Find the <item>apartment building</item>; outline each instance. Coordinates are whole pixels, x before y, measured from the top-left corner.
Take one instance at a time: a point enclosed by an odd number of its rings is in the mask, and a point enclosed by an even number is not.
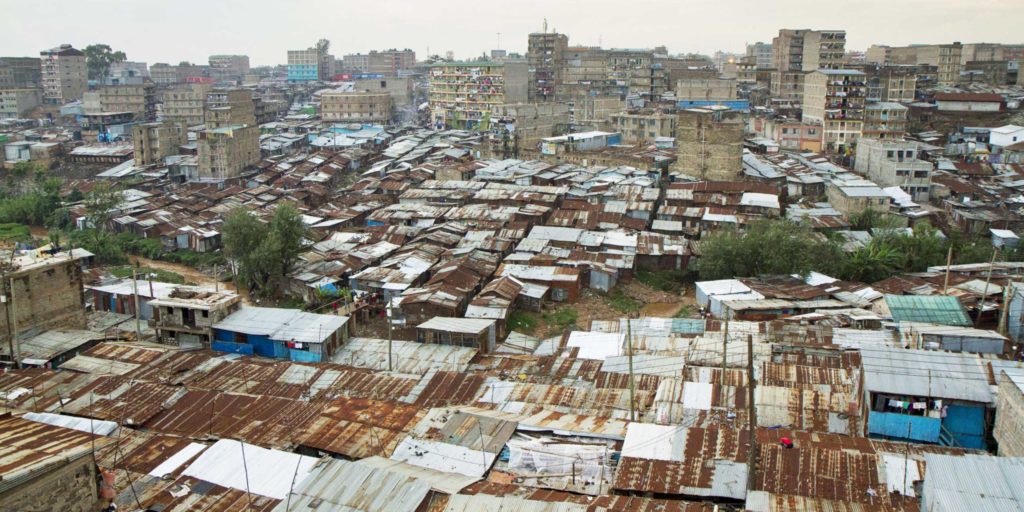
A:
[[[736,80],[730,79],[684,79],[678,80],[675,86],[675,95],[677,100],[707,101],[722,100],[733,100],[737,98],[737,89]]]
[[[899,103],[893,102],[872,102],[865,105],[862,132],[862,136],[883,140],[902,139],[907,131],[909,108]]]
[[[391,103],[396,107],[403,107],[412,103],[414,79],[410,77],[404,77],[386,76],[378,78],[355,78],[352,80],[355,90],[361,91],[380,92],[385,92],[391,95]]]
[[[157,94],[155,83],[144,83],[135,85],[116,85],[102,86],[95,90],[83,94],[83,103],[86,114],[127,113],[131,113],[134,121],[153,121],[156,117]]]
[[[155,83],[159,85],[170,85],[178,83],[177,76],[177,66],[173,66],[166,63],[155,63],[150,66],[150,79]]]
[[[964,45],[959,42],[949,44],[933,45],[914,45],[899,47],[885,47],[885,64],[892,65],[928,65],[937,67],[937,82],[941,85],[954,85],[959,81],[962,68],[965,63],[962,61],[964,52]]]
[[[41,71],[41,79],[43,90],[43,99],[45,103],[54,104],[61,104],[81,99],[88,86],[88,73],[85,54],[68,44],[64,44],[40,53]]]
[[[0,57],[0,89],[10,89],[33,88],[41,86],[41,59],[30,57]]]
[[[344,55],[341,60],[341,68],[348,72],[357,72],[375,74],[380,74],[386,76],[395,76],[400,72],[411,71],[416,65],[416,56],[414,51],[410,49],[398,50],[394,48],[382,51],[371,51],[367,54],[352,54]]]
[[[933,167],[931,163],[917,158],[918,149],[917,142],[897,140],[882,140],[871,138],[861,138],[857,145],[854,169],[882,187],[898,186],[905,192],[911,195],[915,202],[928,202]]]
[[[184,122],[188,126],[202,125],[205,121],[205,107],[208,94],[212,89],[212,84],[194,83],[165,90],[163,94],[162,115],[163,120]]]
[[[959,82],[962,68],[961,57],[962,57],[963,45],[958,42],[950,44],[938,45],[938,82],[941,85],[954,85]]]
[[[502,62],[453,62],[436,64],[430,67],[429,101],[434,124],[459,129],[487,128],[494,105],[526,102],[528,95],[528,68],[526,62],[506,60]]]
[[[563,83],[566,64],[566,55],[568,48],[568,38],[565,34],[553,33],[531,33],[528,37],[528,43],[527,60],[529,68],[529,85],[528,100],[541,102],[554,100],[556,89]]]
[[[778,36],[774,38],[772,44],[773,72],[771,89],[773,98],[784,100],[788,102],[799,101],[802,96],[804,74],[818,69],[834,69],[843,67],[844,63],[846,35],[844,30],[836,30],[781,29]]]
[[[659,111],[651,112],[622,112],[610,115],[610,125],[611,131],[621,133],[622,142],[627,144],[644,143],[653,143],[658,137],[674,137],[676,129],[677,115],[664,113]]]
[[[825,150],[840,153],[851,149],[862,133],[866,92],[865,75],[862,71],[840,69],[822,69],[809,73],[805,78],[803,101],[802,121],[822,124],[822,142]]]
[[[260,158],[259,135],[259,128],[254,126],[235,125],[206,130],[199,133],[198,142],[199,178],[221,180],[239,177],[246,168],[258,162]]]
[[[255,105],[252,92],[245,89],[213,89],[206,95],[205,116],[206,127],[211,129],[237,125],[256,125]]]
[[[249,73],[250,67],[249,57],[246,55],[211,55],[208,60],[209,65],[215,77],[222,79],[232,79],[239,80]]]
[[[568,128],[569,122],[569,105],[559,102],[547,102],[543,103],[521,103],[498,105],[494,106],[492,114],[492,121],[504,125],[507,129],[511,129],[517,139],[520,147],[535,147],[542,139],[551,137]]]
[[[757,69],[765,69],[773,67],[773,47],[772,43],[756,42],[757,43],[748,44],[746,48],[746,55],[749,57],[754,57],[755,62],[754,63]]]
[[[134,148],[134,158],[136,165],[148,165],[162,163],[166,157],[178,154],[180,146],[188,143],[188,131],[185,123],[178,121],[166,121],[162,122],[142,123],[132,125],[132,140]]]
[[[321,95],[321,116],[324,121],[328,121],[387,124],[391,119],[392,106],[390,94],[386,92],[354,91],[352,92],[329,92]]]
[[[330,62],[334,59],[326,51],[315,47],[302,50],[291,50],[287,52],[287,77],[290,82],[324,81],[330,78],[333,70]]]
[[[866,76],[867,96],[868,101],[895,102],[904,102],[909,103],[915,101],[917,77],[914,66],[888,66],[866,65],[863,70]]]
[[[723,181],[731,181],[737,179],[742,169],[742,163],[744,122],[741,112],[707,108],[695,108],[679,111],[676,125],[677,160],[672,166],[672,172],[697,178],[702,180]]]
[[[349,72],[357,72],[366,73],[369,68],[369,56],[366,54],[349,54],[342,57],[342,69]]]
[[[21,118],[29,113],[41,104],[41,97],[40,90],[36,88],[21,88],[17,89],[0,89],[0,119],[12,119]]]

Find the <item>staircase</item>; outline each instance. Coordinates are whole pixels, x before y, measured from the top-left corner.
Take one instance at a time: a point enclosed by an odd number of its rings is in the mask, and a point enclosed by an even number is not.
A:
[[[953,433],[948,430],[944,425],[940,425],[939,443],[944,446],[959,447],[959,444],[957,443]]]

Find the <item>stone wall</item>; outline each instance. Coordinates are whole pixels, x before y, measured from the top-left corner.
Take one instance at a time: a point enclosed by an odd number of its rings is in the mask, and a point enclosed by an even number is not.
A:
[[[91,512],[99,509],[95,464],[90,456],[86,455],[76,460],[37,477],[0,495],[0,512],[49,512],[53,511],[72,512]]]
[[[66,259],[47,265],[39,265],[10,273],[0,281],[0,291],[10,297],[9,287],[13,281],[13,310],[16,314],[15,326],[20,334],[33,329],[44,330],[61,328],[78,329],[85,329],[86,323],[82,272],[77,260]],[[12,301],[0,303],[0,343],[6,344],[9,338],[8,319]]]

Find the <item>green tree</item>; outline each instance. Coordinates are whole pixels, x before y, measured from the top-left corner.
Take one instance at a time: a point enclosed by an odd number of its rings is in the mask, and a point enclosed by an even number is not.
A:
[[[888,278],[899,268],[902,256],[896,248],[882,240],[873,240],[868,244],[850,253],[843,260],[841,270],[838,274],[845,279],[870,283]]]
[[[700,279],[717,279],[741,276],[792,274],[805,275],[812,270],[836,260],[838,251],[834,245],[818,237],[806,226],[787,220],[773,220],[763,219],[752,222],[745,231],[725,230],[710,235],[701,245],[701,256],[697,263]]]
[[[256,294],[267,295],[275,278],[279,278],[291,271],[302,249],[302,242],[305,235],[305,227],[298,211],[291,204],[283,204],[276,209],[269,222],[265,223],[243,209],[237,209],[228,215],[222,228],[223,245],[225,254],[234,263],[237,275],[243,284]]]
[[[105,44],[94,44],[86,47],[83,51],[87,59],[86,63],[88,71],[88,78],[94,80],[102,79],[108,75],[111,64],[118,63],[126,61],[126,54],[122,51],[113,51],[109,45]]]
[[[98,237],[106,232],[108,222],[116,212],[117,207],[124,202],[124,196],[121,190],[117,187],[105,182],[97,182],[85,199],[84,204],[89,223]]]

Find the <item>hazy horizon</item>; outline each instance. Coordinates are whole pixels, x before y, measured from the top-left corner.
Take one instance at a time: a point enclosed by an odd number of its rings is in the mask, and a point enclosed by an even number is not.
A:
[[[663,0],[638,0],[630,3],[593,0],[584,3],[519,0],[489,5],[463,0],[380,0],[372,2],[290,0],[271,2],[264,0],[178,1],[150,0],[50,0],[43,2],[0,0],[6,30],[0,31],[0,56],[38,56],[40,51],[66,42],[80,48],[100,42],[125,52],[131,61],[205,63],[212,54],[246,54],[253,66],[285,64],[287,50],[310,47],[323,36],[331,41],[331,53],[336,56],[390,48],[412,48],[419,58],[452,50],[457,58],[471,58],[498,47],[499,31],[501,49],[525,54],[528,32],[539,32],[546,17],[549,30],[567,34],[571,45],[641,48],[665,45],[671,53],[743,52],[745,43],[770,42],[780,28],[843,29],[847,31],[847,49],[863,51],[873,44],[901,45],[959,42],[1023,43],[1020,21],[1024,19],[1024,0],[990,0],[970,3],[944,0],[861,1],[848,15],[836,17],[834,5],[787,0],[768,2],[737,0],[678,2]]]

